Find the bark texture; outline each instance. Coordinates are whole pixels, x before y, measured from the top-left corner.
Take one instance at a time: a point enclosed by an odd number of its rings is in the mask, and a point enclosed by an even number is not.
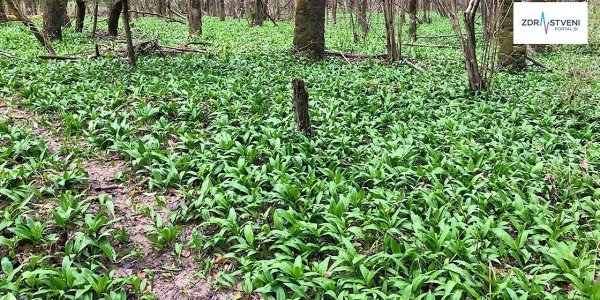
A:
[[[292,79],[292,84],[294,96],[293,104],[294,108],[295,119],[297,126],[298,130],[304,133],[308,138],[312,137],[312,130],[310,121],[309,110],[309,96],[305,88],[304,81],[300,78],[296,77]]]
[[[130,67],[135,67],[136,63],[135,53],[132,40],[132,36],[130,26],[130,20],[128,2],[127,0],[122,0],[123,12],[123,22],[126,39],[127,45],[127,53]]]
[[[4,1],[2,0],[0,0],[0,24],[2,23],[6,23],[7,21],[6,11],[4,5]]]
[[[322,57],[325,47],[325,40],[324,36],[325,28],[325,14],[326,0],[297,0],[296,4],[295,25],[293,44],[296,51],[305,53],[313,58],[318,58]]]
[[[189,28],[189,35],[202,35],[202,19],[201,0],[189,0],[188,18]]]
[[[123,9],[123,4],[122,0],[118,0],[112,5],[108,21],[108,29],[109,35],[113,36],[117,36],[118,34],[118,29],[119,19],[121,12]]]
[[[50,39],[54,39],[58,40],[62,39],[62,28],[64,20],[62,11],[63,7],[61,0],[46,0],[44,3],[44,11],[43,24],[44,30]]]
[[[416,41],[417,37],[417,0],[409,0],[408,5],[408,9],[410,17],[409,30],[409,40],[412,42]]]
[[[501,20],[500,30],[497,37],[499,46],[498,53],[498,63],[500,67],[507,68],[522,69],[526,67],[526,61],[525,57],[526,53],[526,45],[513,45],[513,0],[503,0],[501,4],[501,12],[500,16]]]
[[[400,58],[400,51],[398,43],[396,42],[396,38],[394,22],[395,11],[394,2],[391,0],[383,0],[383,7],[385,23],[386,31],[386,43],[387,53],[390,60],[395,61]],[[402,20],[399,26],[402,26]],[[400,27],[400,33],[402,30]]]
[[[225,19],[225,1],[223,0],[219,0],[219,15],[220,21],[224,21]]]
[[[82,0],[76,0],[77,11],[76,12],[76,26],[75,31],[78,32],[82,32],[84,24],[85,17],[86,11],[86,6],[84,1]]]
[[[266,6],[263,0],[254,0],[254,10],[252,16],[252,25],[255,26],[262,26],[266,18]]]

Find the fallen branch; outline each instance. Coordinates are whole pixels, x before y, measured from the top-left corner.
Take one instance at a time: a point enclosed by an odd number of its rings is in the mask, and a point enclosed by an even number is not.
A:
[[[417,38],[422,39],[430,39],[445,38],[449,38],[454,37],[455,39],[456,35],[454,34],[452,35],[447,35],[429,36],[420,36]],[[480,35],[484,33],[480,32],[479,33],[475,33],[476,35]]]
[[[204,41],[198,41],[196,42],[189,42],[184,45],[184,47],[187,47],[191,45],[203,45],[207,46],[212,45],[212,43]]]
[[[206,51],[202,49],[185,48],[181,48],[166,46],[158,46],[161,48],[177,51],[183,52],[196,53],[205,53]]]
[[[335,51],[325,50],[323,55],[342,57],[346,59],[367,59],[371,58],[380,59],[387,59],[387,54],[362,54],[346,53],[338,51]]]
[[[32,33],[40,43],[48,52],[51,55],[57,55],[51,44],[42,31],[39,30],[29,18],[21,13],[17,7],[13,0],[6,0],[9,9],[14,13],[16,18],[20,21],[27,27],[29,28]]]
[[[42,55],[44,56],[38,56],[38,58],[46,60],[50,60],[69,61],[75,61],[79,59],[77,57],[63,56],[50,55],[46,56]]]
[[[187,24],[184,21],[166,16],[159,14],[151,12],[144,12],[132,10],[129,10],[130,13],[134,13],[144,15],[148,15],[160,17],[165,19],[166,20],[176,22],[183,24]]]
[[[423,47],[440,48],[445,48],[456,49],[460,49],[459,47],[446,45],[430,45],[420,44],[404,43],[403,46],[416,47]]]
[[[540,67],[547,70],[551,70],[548,67],[531,57],[526,55],[524,57],[531,62],[536,66]]]
[[[408,59],[407,58],[403,58],[402,61],[412,67],[416,70],[422,73],[426,73],[424,72],[426,71],[417,65],[413,63]]]
[[[7,53],[0,52],[0,57],[3,57],[11,59],[17,59],[19,58],[15,56]]]

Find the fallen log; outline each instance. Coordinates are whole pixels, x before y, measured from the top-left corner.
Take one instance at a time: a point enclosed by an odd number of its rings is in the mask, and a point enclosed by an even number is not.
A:
[[[346,59],[367,59],[371,58],[380,59],[387,59],[387,54],[364,54],[346,53],[339,51],[324,50],[324,55],[329,56],[335,56],[342,57]]]
[[[440,48],[445,48],[456,49],[460,49],[460,48],[456,46],[444,45],[431,45],[419,44],[405,43],[401,45],[403,46],[416,47],[421,47]]]

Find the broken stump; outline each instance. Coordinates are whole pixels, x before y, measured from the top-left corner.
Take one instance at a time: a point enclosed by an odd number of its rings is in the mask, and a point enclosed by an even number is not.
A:
[[[308,104],[309,96],[305,88],[305,85],[303,79],[296,77],[292,79],[292,84],[294,97],[293,102],[295,118],[298,130],[302,131],[308,138],[312,137],[312,132],[309,114],[309,108]]]

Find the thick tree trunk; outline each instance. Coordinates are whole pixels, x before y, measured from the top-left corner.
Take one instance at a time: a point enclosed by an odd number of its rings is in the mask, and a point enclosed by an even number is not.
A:
[[[108,22],[108,31],[109,35],[113,36],[117,36],[118,34],[118,27],[119,19],[121,12],[123,9],[123,4],[122,0],[117,0],[112,6],[109,17]]]
[[[220,21],[224,21],[225,19],[225,1],[223,0],[219,0],[219,15]]]
[[[95,0],[95,2],[93,14],[92,28],[91,33],[91,37],[94,38],[96,34],[97,25],[99,0]]]
[[[5,23],[8,21],[7,18],[3,0],[0,0],[0,24]]]
[[[292,81],[293,93],[294,97],[293,102],[295,121],[297,125],[298,130],[304,133],[308,138],[312,137],[312,131],[309,113],[309,96],[305,88],[304,82],[301,78],[295,77]]]
[[[498,52],[498,63],[500,67],[507,68],[522,69],[526,67],[526,61],[525,57],[526,53],[526,45],[513,45],[513,2],[517,2],[519,1],[507,0],[503,0],[501,4],[501,11],[500,16],[501,20],[500,31],[497,38],[499,47]]]
[[[50,39],[62,39],[62,27],[64,22],[63,17],[61,0],[45,0],[44,3],[44,11],[43,24],[44,30]]]
[[[266,18],[266,14],[265,12],[266,8],[265,3],[261,0],[254,0],[254,13],[252,17],[252,25],[255,26],[262,26]]]
[[[135,53],[134,50],[130,25],[130,18],[129,13],[128,0],[122,0],[123,12],[123,22],[126,39],[127,45],[127,53],[130,67],[135,67],[136,63]]]
[[[296,51],[305,53],[314,58],[321,58],[325,48],[325,40],[324,36],[325,28],[325,16],[326,0],[297,0],[297,4],[295,16],[295,27],[293,43]]]
[[[189,28],[189,35],[202,35],[202,12],[201,7],[202,5],[201,0],[189,0],[188,18]]]
[[[77,11],[76,12],[76,27],[75,31],[78,32],[82,32],[84,24],[86,10],[86,6],[84,1],[82,0],[76,0]]]
[[[408,5],[408,9],[410,17],[409,32],[409,41],[413,42],[416,41],[417,37],[417,0],[409,0]]]

